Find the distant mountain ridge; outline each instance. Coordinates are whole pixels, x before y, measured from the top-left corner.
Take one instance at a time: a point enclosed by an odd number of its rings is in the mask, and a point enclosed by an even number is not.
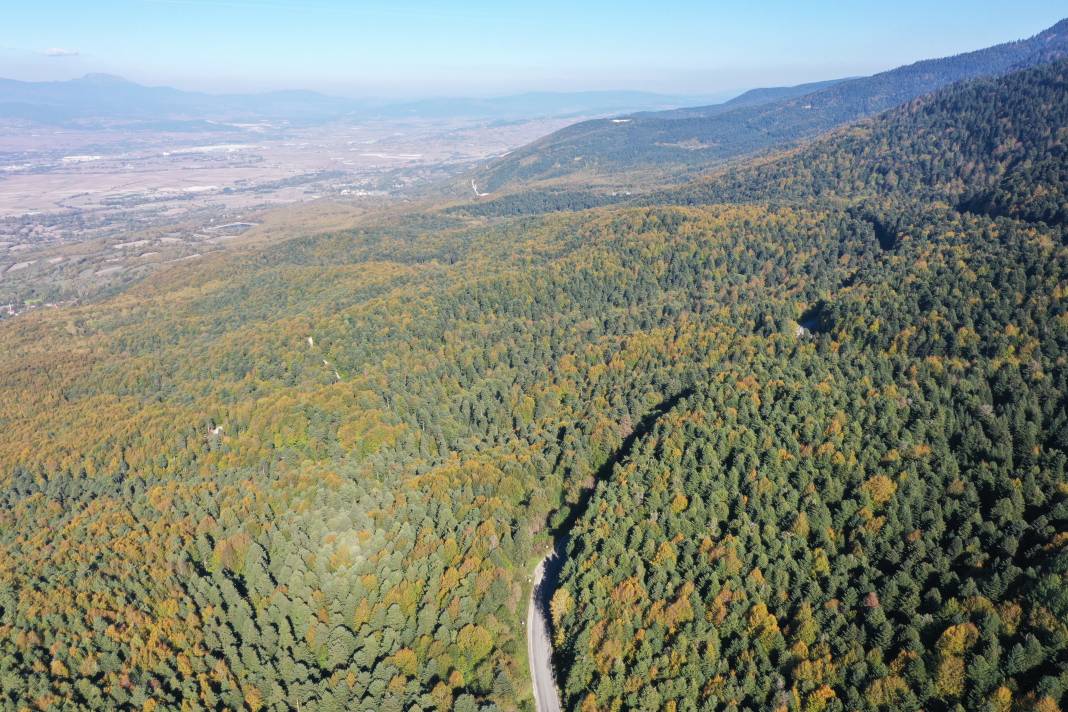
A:
[[[279,91],[260,94],[229,94],[217,95],[179,90],[169,87],[145,86],[110,74],[89,74],[76,80],[47,82],[27,82],[0,78],[0,117],[32,117],[40,121],[64,122],[78,119],[105,118],[153,120],[177,118],[199,120],[207,118],[285,118],[304,119],[354,110],[358,106],[355,102],[308,91]]]
[[[1044,223],[1056,227],[1068,225],[1068,147],[1061,136],[1068,125],[1068,58],[1001,76],[958,83],[870,119],[828,134],[798,150],[776,157],[730,167],[690,184],[643,196],[635,202],[642,205],[701,205],[727,203],[771,203],[809,206],[821,201],[883,204],[905,193],[916,203],[950,205],[964,212]]]
[[[756,106],[779,100],[783,100],[806,95],[848,80],[852,78],[845,78],[806,83],[792,86],[757,88],[749,90],[725,102],[704,106],[687,107],[657,112],[645,112],[636,114],[632,116],[666,119],[698,118],[714,116],[743,107]]]
[[[164,120],[202,121],[207,119],[240,121],[265,120],[318,121],[348,117],[371,118],[438,118],[459,117],[498,120],[602,114],[675,107],[694,101],[692,97],[632,91],[541,92],[487,98],[448,97],[409,101],[391,101],[337,97],[307,90],[287,90],[248,94],[211,94],[158,86],[145,86],[110,74],[90,74],[80,78],[64,81],[34,82],[0,79],[0,118],[19,119],[45,123],[87,122],[93,120],[159,121]]]
[[[478,177],[478,184],[491,192],[513,182],[560,178],[579,172],[609,172],[638,167],[706,167],[743,155],[787,146],[849,122],[884,111],[958,81],[986,76],[995,76],[1068,57],[1068,19],[1032,37],[946,58],[925,60],[870,76],[835,82],[806,91],[811,85],[751,92],[723,105],[641,115],[637,114],[612,120],[593,120],[570,126],[490,164]]]

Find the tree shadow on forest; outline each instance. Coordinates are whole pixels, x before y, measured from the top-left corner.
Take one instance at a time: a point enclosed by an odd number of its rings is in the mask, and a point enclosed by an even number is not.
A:
[[[571,506],[567,517],[552,531],[554,539],[553,551],[546,560],[542,579],[534,592],[535,604],[545,619],[552,635],[552,621],[549,602],[559,585],[560,575],[565,561],[571,530],[580,518],[587,512],[598,484],[608,479],[616,466],[629,458],[636,443],[651,432],[660,418],[669,412],[682,400],[694,394],[696,388],[688,387],[660,402],[642,418],[630,434],[625,437],[619,448],[614,451],[597,470],[593,485],[582,492],[578,501]]]

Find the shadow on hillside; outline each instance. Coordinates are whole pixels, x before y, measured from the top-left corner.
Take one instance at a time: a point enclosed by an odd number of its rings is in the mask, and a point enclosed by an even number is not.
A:
[[[559,584],[560,576],[566,557],[571,531],[575,524],[587,511],[598,484],[608,479],[616,466],[629,458],[636,443],[651,432],[660,418],[670,411],[682,400],[692,395],[695,389],[691,386],[662,401],[640,420],[635,428],[605,462],[598,468],[593,486],[583,491],[578,502],[571,507],[568,515],[553,532],[554,540],[553,552],[546,561],[542,581],[534,592],[535,604],[545,619],[552,635],[552,621],[549,604]]]

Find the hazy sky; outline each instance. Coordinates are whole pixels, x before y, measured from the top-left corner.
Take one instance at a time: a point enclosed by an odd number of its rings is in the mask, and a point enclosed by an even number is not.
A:
[[[632,89],[700,93],[869,73],[927,57],[946,55],[1032,35],[1068,15],[1068,2],[1023,0],[988,2],[984,0],[804,1],[757,0],[753,2],[550,0],[536,2],[399,0],[2,0],[0,27],[0,76],[24,79],[65,79],[93,71],[117,73],[140,82],[214,91],[277,88],[311,88],[352,95],[494,94],[535,89]]]

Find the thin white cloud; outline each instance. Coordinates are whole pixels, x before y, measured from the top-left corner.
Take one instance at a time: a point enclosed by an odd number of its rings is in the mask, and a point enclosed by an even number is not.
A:
[[[56,47],[44,49],[43,54],[49,57],[74,57],[80,55],[79,50]]]

